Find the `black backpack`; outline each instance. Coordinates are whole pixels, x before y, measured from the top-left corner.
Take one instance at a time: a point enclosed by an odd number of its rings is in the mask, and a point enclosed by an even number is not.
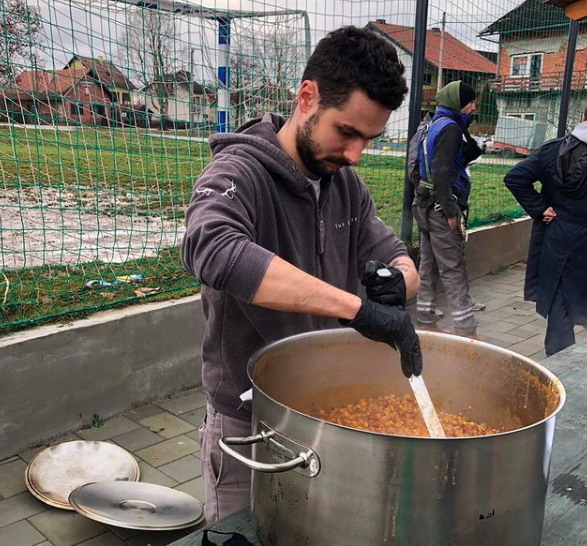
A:
[[[428,131],[432,118],[431,114],[429,112],[420,124],[416,132],[412,137],[408,145],[407,158],[408,177],[411,183],[417,188],[420,181],[420,170],[418,156],[418,149],[423,139],[424,133]]]

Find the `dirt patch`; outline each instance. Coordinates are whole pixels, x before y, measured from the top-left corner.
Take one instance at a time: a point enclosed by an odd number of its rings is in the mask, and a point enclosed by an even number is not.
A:
[[[116,195],[110,190],[80,189],[74,192],[32,186],[34,187],[3,189],[0,199],[0,269],[11,270],[44,265],[73,265],[99,260],[109,263],[121,263],[129,260],[156,255],[159,250],[179,245],[184,231],[184,218],[174,219],[162,211],[153,211],[151,199],[147,205],[145,197],[126,192]]]

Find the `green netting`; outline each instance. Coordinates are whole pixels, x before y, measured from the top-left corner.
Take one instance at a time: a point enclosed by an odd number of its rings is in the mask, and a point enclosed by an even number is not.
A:
[[[294,107],[296,91],[307,57],[316,43],[326,33],[345,24],[368,26],[394,42],[411,78],[415,0],[372,1],[354,0],[213,1],[201,4],[104,0],[0,0],[0,333],[56,319],[65,320],[96,310],[137,302],[180,296],[198,291],[198,284],[182,270],[178,250],[183,230],[183,217],[197,176],[210,159],[206,138],[218,129],[230,129],[269,110],[287,115]],[[454,79],[464,79],[481,93],[477,119],[470,130],[489,153],[472,167],[471,226],[518,217],[523,213],[503,186],[503,176],[511,166],[556,134],[569,23],[559,10],[537,0],[484,2],[430,2],[421,115],[434,109],[436,89]],[[392,115],[383,137],[370,144],[357,170],[369,185],[382,219],[399,230],[403,190],[409,99]],[[586,36],[580,34],[568,126],[579,119],[585,86]]]

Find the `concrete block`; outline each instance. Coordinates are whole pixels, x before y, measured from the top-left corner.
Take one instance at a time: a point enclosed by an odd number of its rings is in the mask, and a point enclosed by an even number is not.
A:
[[[46,537],[45,537],[29,523],[25,520],[0,528],[0,546],[35,546],[46,541]]]
[[[131,432],[112,438],[112,441],[130,452],[134,452],[153,445],[162,441],[162,437],[143,427],[140,428]]]
[[[518,263],[526,259],[532,222],[528,217],[494,226],[488,226],[470,230],[466,249],[466,258],[468,274],[470,279],[475,279],[506,266]]]
[[[204,502],[205,497],[205,493],[203,479],[201,476],[174,488],[178,490],[186,493],[196,498],[202,502]]]
[[[200,446],[199,435],[199,430],[195,430],[186,434],[187,437],[192,439],[195,440]],[[193,455],[199,458],[201,458],[201,452],[198,452]]]
[[[141,425],[142,425],[163,438],[168,439],[178,436],[187,432],[193,431],[195,427],[190,423],[179,418],[167,412],[162,412],[158,414],[140,421]]]
[[[119,538],[112,532],[108,532],[93,538],[78,545],[81,546],[126,546],[126,543]]]
[[[173,400],[157,404],[163,409],[175,415],[180,416],[186,413],[206,406],[206,395],[201,392],[197,392],[185,396],[181,396]]]
[[[152,483],[168,487],[174,487],[179,484],[174,480],[165,474],[164,474],[149,464],[143,461],[139,462],[139,466],[141,473],[141,482]]]
[[[509,347],[510,350],[525,356],[529,356],[534,354],[544,349],[544,337],[541,335],[537,335],[522,342],[513,345]]]
[[[537,316],[533,313],[530,315],[512,315],[503,319],[506,321],[515,324],[519,326],[533,322]]]
[[[200,358],[204,324],[199,295],[180,300],[139,305],[123,309],[99,313],[90,318],[67,325],[53,325],[16,333],[0,338],[0,441],[0,460],[69,431],[78,430],[90,421],[94,412],[104,418],[123,413],[134,406],[156,400],[200,383],[201,371]]]
[[[199,459],[192,455],[189,455],[173,462],[163,465],[158,468],[159,470],[172,478],[177,482],[181,484],[197,478],[201,475],[201,463]]]
[[[152,531],[150,532],[144,532],[126,541],[129,546],[168,546],[179,539],[187,537],[185,531]]]
[[[157,468],[157,467],[197,452],[200,450],[199,444],[192,439],[185,436],[178,436],[155,445],[136,452],[136,455],[146,462]]]
[[[204,417],[206,413],[206,408],[202,407],[193,411],[191,411],[181,416],[182,419],[189,422],[197,428],[199,428],[202,423]]]
[[[104,441],[140,428],[139,424],[125,417],[116,417],[105,422],[102,426],[83,429],[76,433],[84,440],[97,441]]]
[[[22,460],[18,459],[16,461],[0,466],[0,495],[5,498],[8,498],[22,492],[27,491],[27,488],[24,479],[25,470],[27,465]]]
[[[45,512],[29,518],[29,522],[51,541],[55,546],[73,546],[106,532],[106,530],[104,526],[75,512],[56,509],[52,509]]]
[[[43,512],[47,511],[47,506],[34,498],[28,491],[0,501],[0,528],[30,517]]]
[[[160,407],[154,404],[147,404],[130,410],[125,413],[126,417],[134,421],[139,422],[143,419],[150,417],[159,413],[162,411]]]

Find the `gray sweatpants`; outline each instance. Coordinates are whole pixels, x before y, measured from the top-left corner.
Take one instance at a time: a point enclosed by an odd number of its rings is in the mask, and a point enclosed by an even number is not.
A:
[[[206,415],[199,431],[199,435],[201,450],[201,465],[205,491],[205,510],[206,524],[209,525],[238,511],[250,505],[251,470],[231,457],[223,453],[218,446],[218,440],[222,437],[246,437],[251,435],[251,421],[244,421],[218,413],[208,402]],[[232,446],[235,450],[248,457],[251,457],[251,446]]]
[[[459,228],[453,230],[449,227],[447,218],[442,210],[436,210],[433,206],[426,209],[415,205],[414,215],[420,231],[420,260],[419,273],[421,282],[417,297],[417,321],[423,324],[432,324],[438,320],[435,313],[437,296],[436,289],[439,279],[442,283],[450,306],[456,335],[472,335],[476,333],[476,324],[472,302],[468,295],[469,287],[465,261],[465,237]]]

